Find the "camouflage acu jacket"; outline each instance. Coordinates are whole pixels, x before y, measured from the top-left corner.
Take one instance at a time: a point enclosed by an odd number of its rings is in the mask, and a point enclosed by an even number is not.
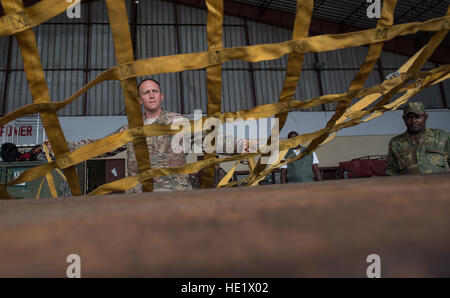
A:
[[[174,153],[171,148],[172,135],[165,135],[161,136],[154,136],[146,138],[149,153],[150,163],[152,168],[180,167],[186,165],[186,154],[182,152],[180,153]],[[189,175],[185,174],[157,177],[153,178],[153,185],[154,191],[188,190],[192,189],[190,181]],[[102,155],[102,157],[112,156],[118,153],[126,150],[127,158],[127,175],[131,176],[139,174],[136,157],[132,142],[131,142],[109,153]],[[159,117],[154,123],[166,125],[178,122],[189,121],[179,114],[162,110]],[[80,147],[95,141],[96,140],[86,139],[81,141],[69,143],[69,149],[74,150]],[[142,192],[142,183],[127,191],[128,192]],[[129,128],[127,124],[112,133],[113,134],[121,132]]]
[[[449,158],[450,144],[450,137],[448,133],[439,129],[429,129],[427,128],[423,136],[417,144],[407,132],[395,137],[390,141],[388,155],[388,165],[386,171],[386,175],[415,174],[444,173],[449,171],[450,157]]]
[[[180,167],[186,165],[186,152],[176,153],[172,150],[171,146],[173,135],[165,135],[161,136],[146,137],[151,166],[153,168]],[[176,175],[172,175],[153,178],[153,185],[154,191],[188,190],[192,189],[189,175],[185,174],[180,174]],[[112,156],[122,151],[126,150],[127,154],[127,175],[131,176],[139,174],[136,158],[132,142],[128,144],[102,156],[103,157]],[[159,117],[154,123],[165,125],[181,122],[188,121],[188,119],[179,114],[162,110]],[[223,147],[222,151],[226,148],[234,147],[236,151],[243,146],[243,140],[224,136]],[[69,142],[69,149],[73,150],[92,142],[96,140],[86,139],[78,142]],[[142,192],[142,185],[140,184],[126,192]],[[111,134],[118,133],[128,129],[128,125],[124,125]]]

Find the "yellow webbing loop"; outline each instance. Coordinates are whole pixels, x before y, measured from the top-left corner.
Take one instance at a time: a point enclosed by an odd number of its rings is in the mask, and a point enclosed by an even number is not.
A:
[[[213,62],[220,57],[223,46],[222,40],[223,32],[223,0],[206,0],[206,4],[208,12],[207,17],[207,41],[209,54],[208,58]],[[222,64],[218,64],[206,68],[207,82],[207,96],[208,100],[207,109],[207,115],[212,116],[221,112],[222,79]],[[209,188],[213,186],[214,168],[211,167],[203,169],[201,185],[202,188]],[[204,153],[204,160],[215,158],[215,154],[211,153]]]
[[[53,198],[56,198],[58,196],[56,191],[54,182],[53,177],[51,172],[47,172],[45,175],[45,178],[41,181],[36,197],[37,198],[41,197],[40,196],[41,189],[45,180],[47,180],[48,186],[51,194]],[[46,144],[42,144],[46,158],[48,162],[51,162],[52,159],[51,158]],[[63,175],[64,179],[66,178]]]
[[[23,59],[24,67],[25,72],[34,102],[41,103],[50,102],[50,98],[48,88],[42,67],[34,33],[32,29],[28,29],[16,34],[16,37],[20,47]],[[53,145],[55,156],[61,156],[69,151],[64,135],[60,126],[59,120],[55,112],[43,112],[41,116],[42,122],[49,139]],[[80,187],[74,166],[64,170],[66,175],[69,179],[68,181],[74,195],[81,195]],[[2,0],[1,2],[6,14],[12,14],[23,9],[23,5],[22,0]]]
[[[280,95],[279,102],[283,104],[290,101],[295,94],[296,87],[297,87],[301,72],[304,58],[304,43],[299,43],[294,46],[293,53],[290,53],[288,57],[288,61],[283,88]],[[314,0],[297,0],[297,9],[292,38],[293,40],[306,38],[308,35],[312,14],[314,4]],[[266,153],[259,159],[254,171],[249,175],[251,177],[264,169],[265,165],[261,163],[263,156],[268,157],[271,153]],[[285,124],[289,112],[284,112],[274,117],[279,119],[279,129],[282,130]],[[268,143],[272,142],[272,136],[269,136]]]
[[[123,76],[127,76],[133,73],[133,68],[129,65],[134,62],[134,56],[130,32],[128,24],[127,9],[126,11],[125,0],[106,0],[114,43],[116,58]],[[144,123],[141,112],[141,107],[138,101],[138,92],[136,79],[134,78],[122,79],[121,83],[124,94],[128,122],[130,128],[142,127]],[[151,168],[147,144],[145,136],[133,139],[133,145],[136,157],[139,172],[143,172]],[[144,193],[153,191],[153,182],[151,179],[142,183]]]

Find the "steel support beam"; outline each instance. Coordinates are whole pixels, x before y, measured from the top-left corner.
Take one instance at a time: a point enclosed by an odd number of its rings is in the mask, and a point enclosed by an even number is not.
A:
[[[130,1],[131,26],[130,30],[132,43],[133,47],[133,51],[135,59],[137,59],[137,25],[138,11],[137,13],[138,8],[138,4],[134,1]]]
[[[178,7],[177,0],[171,2],[173,2],[173,7],[175,23],[176,37],[177,50],[180,55],[181,53],[181,45],[179,28]],[[184,89],[184,83],[183,79],[182,72],[178,72],[178,75],[180,83],[180,95],[181,105],[180,112],[181,114],[185,114],[185,110]]]
[[[12,46],[13,36],[9,36],[8,40],[7,61],[6,62],[5,77],[3,95],[2,114],[2,115],[6,114],[7,103],[8,89],[9,80],[11,69],[10,71],[11,60],[12,50]]]
[[[84,85],[88,84],[89,80],[89,74],[91,70],[89,67],[90,65],[89,61],[90,59],[90,54],[91,34],[92,26],[90,22],[91,18],[91,6],[89,2],[85,5],[87,5],[87,17],[86,30],[87,34],[86,35],[86,52],[85,67],[83,71],[84,71],[85,75],[84,81]],[[87,92],[83,94],[83,115],[86,116],[87,114],[87,97],[88,93]]]
[[[249,62],[248,65],[249,68],[248,69],[250,76],[252,90],[252,94],[253,102],[254,107],[258,106],[257,105],[256,89],[255,84],[254,71],[255,71],[252,63]],[[247,21],[248,20],[244,19],[245,28],[246,38],[247,45],[250,45],[250,39]]]

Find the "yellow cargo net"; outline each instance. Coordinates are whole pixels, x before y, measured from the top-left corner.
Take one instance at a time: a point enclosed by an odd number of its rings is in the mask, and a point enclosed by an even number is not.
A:
[[[74,165],[118,148],[129,142],[133,142],[140,174],[102,185],[89,194],[102,194],[129,189],[142,182],[145,191],[152,191],[154,177],[176,174],[189,174],[205,169],[203,187],[211,186],[214,164],[229,161],[236,161],[236,165],[244,160],[249,160],[250,175],[239,183],[255,185],[273,170],[284,164],[299,159],[334,138],[338,130],[365,122],[381,115],[386,111],[396,109],[425,88],[441,82],[450,77],[450,65],[446,65],[421,73],[421,68],[444,38],[450,28],[450,7],[445,16],[427,21],[393,25],[393,15],[397,0],[385,0],[376,28],[343,34],[331,34],[307,37],[313,8],[313,0],[298,0],[292,39],[286,42],[230,48],[224,48],[222,44],[223,10],[223,0],[205,0],[208,11],[207,24],[207,35],[208,51],[134,60],[125,0],[105,0],[107,6],[114,42],[117,65],[106,70],[71,96],[62,101],[51,101],[32,28],[66,11],[72,3],[61,0],[43,0],[30,7],[24,8],[22,0],[0,0],[6,15],[0,18],[0,36],[16,35],[24,62],[24,67],[34,103],[22,107],[0,118],[0,126],[25,115],[39,113],[56,157],[54,161],[25,171],[16,179],[0,186],[0,198],[12,198],[5,189],[9,186],[30,181],[47,175],[53,169],[62,168],[74,195],[80,195],[80,188]],[[180,132],[171,130],[170,125],[155,124],[144,126],[139,102],[136,77],[200,69],[206,68],[207,76],[208,112],[201,122],[213,116],[224,123],[226,118],[257,119],[275,116],[279,119],[280,131],[284,126],[288,112],[297,108],[305,109],[327,103],[338,103],[336,111],[325,127],[317,131],[279,142],[279,157],[271,164],[267,165],[261,162],[263,156],[261,148],[255,153],[240,154],[229,157],[219,158],[209,154],[201,161],[176,168],[151,168],[145,138],[151,136],[174,134]],[[56,113],[93,87],[107,80],[120,80],[123,89],[128,121],[130,129],[107,137],[70,152]],[[231,113],[221,113],[221,71],[222,63],[233,60],[243,60],[249,62],[277,59],[289,54],[285,82],[278,102]],[[323,52],[370,44],[367,55],[347,92],[340,94],[330,94],[303,101],[293,99],[301,72],[304,54],[310,52]],[[369,88],[362,88],[382,51],[383,43],[396,37],[415,33],[419,31],[430,31],[435,32],[429,42],[397,70],[398,76],[384,81],[380,84]],[[281,162],[287,150],[300,144],[307,145],[306,150],[294,158]],[[226,176],[219,185],[232,186],[237,182],[227,183]],[[390,103],[391,98],[399,92],[404,94]],[[353,99],[360,99],[352,105]],[[195,127],[192,120],[191,127]]]

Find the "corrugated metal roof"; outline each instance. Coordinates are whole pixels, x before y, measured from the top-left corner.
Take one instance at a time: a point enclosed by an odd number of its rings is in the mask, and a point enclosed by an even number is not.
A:
[[[334,21],[343,24],[343,29],[348,25],[363,28],[373,28],[376,24],[377,19],[370,19],[367,15],[367,9],[371,4],[364,0],[316,0],[314,3],[313,17],[319,19]],[[394,14],[395,24],[398,24],[416,21],[422,22],[427,20],[444,16],[449,4],[449,0],[398,0]],[[233,1],[245,3],[259,7],[262,14],[266,7],[268,8],[296,14],[296,0],[233,0]],[[444,43],[450,44],[450,38],[448,35]],[[414,36],[423,36],[420,32]]]

